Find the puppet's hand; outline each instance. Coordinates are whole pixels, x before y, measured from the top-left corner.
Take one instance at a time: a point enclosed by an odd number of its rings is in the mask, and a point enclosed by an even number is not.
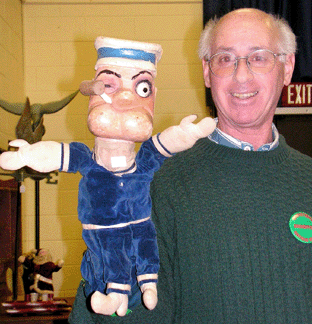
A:
[[[64,260],[58,260],[56,263],[56,265],[60,268],[62,268],[64,264]]]
[[[26,258],[24,255],[21,255],[18,259],[18,260],[20,263],[24,263]]]
[[[5,152],[0,155],[0,167],[7,170],[17,170],[25,166],[27,166],[39,172],[50,172],[59,169],[61,165],[61,144],[56,142],[49,141],[43,142],[38,142],[31,145],[24,140],[18,139],[9,143],[11,146],[19,148],[17,151],[11,151]]]
[[[208,117],[202,119],[199,123],[195,124],[193,122],[197,119],[197,115],[191,115],[182,119],[180,125],[170,127],[162,132],[159,136],[159,140],[162,145],[171,153],[175,153],[191,148],[196,142],[199,139],[207,136],[213,132],[216,126],[215,122],[212,118]],[[159,148],[154,137],[153,140],[157,148],[163,153]],[[168,154],[163,154],[168,156]]]

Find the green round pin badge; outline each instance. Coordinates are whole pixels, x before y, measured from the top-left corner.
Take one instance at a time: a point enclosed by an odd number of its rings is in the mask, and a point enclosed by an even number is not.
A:
[[[307,214],[303,212],[298,212],[294,214],[293,214],[290,219],[289,224],[290,229],[295,238],[304,243],[312,243],[312,217]]]

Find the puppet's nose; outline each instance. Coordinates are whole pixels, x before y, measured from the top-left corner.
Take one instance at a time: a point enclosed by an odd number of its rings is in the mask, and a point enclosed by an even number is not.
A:
[[[128,90],[124,90],[115,95],[113,101],[114,106],[118,106],[119,109],[127,109],[128,106],[132,106],[135,99],[135,95],[130,91]]]

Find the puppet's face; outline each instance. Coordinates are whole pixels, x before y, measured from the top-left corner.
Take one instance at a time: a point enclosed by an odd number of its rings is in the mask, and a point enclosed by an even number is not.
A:
[[[44,249],[40,249],[37,254],[34,258],[34,263],[37,264],[44,264],[52,261],[52,259],[51,255],[49,251]]]
[[[95,95],[90,96],[88,116],[88,126],[91,133],[98,137],[124,140],[136,142],[142,142],[148,139],[152,135],[153,121],[153,115],[155,96],[154,75],[148,71],[139,68],[102,65],[96,72],[95,81],[101,80],[105,86],[105,92],[110,98],[112,102],[108,104],[101,96]]]

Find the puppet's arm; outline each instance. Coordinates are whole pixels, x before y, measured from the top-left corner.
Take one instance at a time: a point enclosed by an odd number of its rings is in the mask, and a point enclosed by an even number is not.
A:
[[[166,156],[170,156],[174,153],[180,152],[187,149],[191,148],[195,143],[199,139],[207,136],[213,132],[216,126],[215,122],[212,118],[208,117],[202,119],[199,123],[195,124],[193,123],[197,117],[196,115],[191,115],[182,119],[179,125],[170,127],[165,130],[159,134],[153,136],[153,141],[156,147],[162,154]]]
[[[43,141],[35,143],[31,145],[24,140],[19,139],[9,142],[10,146],[20,148],[16,151],[11,151],[5,152],[0,155],[0,167],[7,170],[17,170],[25,166],[29,167],[39,172],[49,172],[57,170],[61,168],[62,161],[64,161],[64,148],[61,143],[50,141]]]

